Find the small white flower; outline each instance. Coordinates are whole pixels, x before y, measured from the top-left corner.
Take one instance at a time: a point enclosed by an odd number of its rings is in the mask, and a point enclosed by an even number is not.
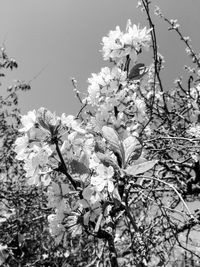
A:
[[[151,40],[150,31],[152,30],[147,30],[146,27],[140,30],[138,25],[132,25],[131,21],[129,20],[128,20],[126,28],[126,32],[124,33],[121,31],[119,26],[117,26],[115,31],[110,31],[108,35],[108,37],[103,37],[102,42],[103,42],[103,46],[102,50],[104,59],[107,60],[111,59],[115,60],[119,60],[119,59],[128,55],[130,55],[130,57],[136,61],[137,55],[140,51],[142,47],[148,48],[150,44]]]
[[[73,115],[69,115],[67,116],[63,113],[61,116],[61,122],[63,126],[73,129],[73,130],[79,132],[77,133],[85,134],[85,130],[84,129],[80,127],[80,123],[77,121]]]
[[[99,164],[96,169],[97,176],[93,176],[91,179],[91,184],[95,186],[97,190],[97,191],[101,192],[106,186],[108,188],[108,192],[112,193],[114,189],[114,185],[112,177],[113,177],[114,173],[114,171],[112,167],[110,165],[108,168],[103,165],[104,164]]]
[[[24,127],[19,130],[21,132],[28,132],[31,128],[35,126],[36,120],[36,112],[34,109],[33,111],[29,111],[28,114],[21,117],[21,122]]]
[[[25,136],[19,137],[17,138],[15,142],[15,146],[14,150],[17,154],[16,159],[19,160],[23,160],[27,157],[26,153],[26,149],[28,145],[28,142],[29,140],[27,135],[23,135]]]
[[[200,138],[200,125],[194,125],[190,127],[187,131],[188,134],[191,135],[196,138]]]

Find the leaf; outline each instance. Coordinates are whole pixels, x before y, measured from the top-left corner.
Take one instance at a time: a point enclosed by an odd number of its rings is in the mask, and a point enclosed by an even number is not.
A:
[[[85,213],[83,217],[83,221],[84,225],[88,226],[89,221],[90,217],[90,211],[89,211]]]
[[[115,185],[115,187],[112,194],[114,201],[116,201],[116,202],[121,204],[122,201],[120,196],[119,193],[118,189]]]
[[[129,164],[127,163],[131,160],[137,160],[140,156],[142,152],[142,146],[138,138],[134,136],[128,136],[123,142],[124,147],[125,151],[125,164]]]
[[[116,131],[112,128],[107,126],[103,126],[102,131],[104,137],[113,148],[114,149],[116,150],[114,151],[118,151],[120,148],[120,140]]]
[[[60,187],[61,185],[62,195],[66,195],[70,192],[70,188],[69,184],[66,184],[62,183],[61,182]]]
[[[80,174],[80,175],[89,173],[89,169],[81,162],[78,161],[74,159],[69,163],[71,170],[72,174]]]
[[[150,161],[146,161],[146,162],[135,165],[130,166],[126,169],[125,170],[126,174],[131,175],[137,175],[145,172],[153,168],[158,161],[157,160],[154,160]]]
[[[80,162],[84,164],[88,169],[89,167],[89,159],[88,154],[84,152],[84,154],[83,152],[80,158]]]
[[[106,139],[110,146],[113,152],[119,155],[122,162],[124,162],[124,148],[122,143],[116,131],[112,128],[107,126],[103,126],[102,131],[104,138]]]
[[[57,245],[60,244],[63,239],[64,235],[64,234],[62,231],[61,233],[57,233],[59,234],[55,236],[55,241]]]
[[[101,141],[97,140],[95,143],[94,151],[97,152],[104,153],[106,149],[105,143],[104,143]]]
[[[137,63],[139,64],[134,65],[130,71],[128,77],[129,80],[139,80],[143,75],[147,73],[148,69],[144,66],[146,65],[142,63]]]
[[[85,208],[85,209],[89,207],[89,205],[88,201],[85,200],[85,199],[82,199],[78,200],[78,207],[79,205],[84,208]]]
[[[114,170],[118,169],[119,171],[119,167],[113,159],[107,155],[99,152],[95,154],[97,155],[97,156],[102,163],[107,167],[111,166],[115,169]]]
[[[83,190],[82,194],[83,198],[87,200],[88,201],[89,201],[94,191],[90,186],[88,186]]]

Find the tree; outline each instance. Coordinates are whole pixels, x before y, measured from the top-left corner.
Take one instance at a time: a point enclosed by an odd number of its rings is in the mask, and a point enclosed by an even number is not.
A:
[[[43,188],[34,186],[28,186],[25,177],[25,172],[22,165],[16,158],[16,153],[14,152],[13,145],[18,135],[18,131],[20,126],[20,110],[18,104],[18,94],[20,91],[24,92],[30,89],[30,82],[17,81],[14,85],[10,86],[7,90],[7,96],[0,96],[0,116],[1,120],[0,135],[0,223],[0,266],[48,266],[50,261],[51,266],[56,266],[64,261],[60,256],[64,254],[62,247],[58,247],[50,235],[48,229],[47,217],[50,213],[49,210],[45,205],[46,197]],[[6,70],[13,70],[18,67],[16,61],[8,56],[4,47],[2,47],[0,58],[0,77],[6,77]]]
[[[105,67],[97,74],[93,74],[89,81],[88,94],[83,100],[78,90],[76,79],[72,80],[76,94],[82,107],[76,116],[62,114],[58,116],[45,108],[30,111],[21,118],[22,127],[15,143],[16,160],[22,161],[26,179],[30,187],[35,185],[47,192],[49,214],[48,218],[50,231],[56,243],[64,248],[65,266],[183,266],[187,264],[198,267],[200,257],[197,246],[191,238],[192,234],[199,229],[199,211],[191,212],[187,203],[198,199],[199,189],[199,129],[200,57],[193,50],[188,38],[183,37],[175,20],[168,20],[157,7],[155,13],[167,22],[172,30],[176,31],[185,45],[194,65],[193,69],[188,67],[188,79],[186,85],[178,78],[175,88],[168,90],[163,86],[160,74],[163,69],[163,58],[158,51],[155,26],[150,13],[150,2],[146,0],[138,1],[139,7],[146,13],[150,27],[141,29],[129,20],[123,33],[118,26],[102,39],[103,45],[102,50],[103,58],[113,64],[112,68]],[[144,49],[152,49],[153,60],[150,66],[138,62]],[[75,257],[78,253],[82,256]]]

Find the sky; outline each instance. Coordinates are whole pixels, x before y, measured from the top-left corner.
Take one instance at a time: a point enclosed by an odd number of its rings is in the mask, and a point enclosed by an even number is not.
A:
[[[91,75],[91,73],[98,73],[101,68],[108,65],[107,61],[103,60],[100,52],[102,37],[107,35],[110,30],[114,30],[118,24],[123,31],[129,18],[135,24],[140,23],[141,27],[148,25],[145,14],[136,8],[137,0],[126,0],[122,1],[116,0],[40,0],[0,0],[0,45],[5,45],[8,55],[15,58],[19,65],[18,69],[7,75],[0,88],[0,92],[4,92],[6,87],[18,79],[31,82],[32,89],[28,92],[20,95],[20,107],[23,114],[30,110],[37,109],[42,106],[54,111],[59,115],[63,112],[67,114],[76,114],[80,108],[80,104],[74,94],[70,78],[75,77],[78,82],[78,88],[85,95],[88,85],[87,80]],[[184,44],[180,42],[178,36],[173,32],[167,30],[168,26],[158,18],[153,15],[152,18],[155,23],[159,45],[159,52],[165,57],[166,67],[162,74],[167,89],[170,89],[176,77],[181,73],[184,75],[183,69],[183,65],[190,62],[185,55],[184,49]],[[200,36],[199,32],[200,26],[199,14],[200,6],[200,0],[152,0],[152,7],[157,4],[168,18],[177,19],[185,36],[190,36],[193,42],[193,47],[196,51],[200,51]],[[148,65],[151,63],[152,54],[149,51],[149,56],[144,63]]]

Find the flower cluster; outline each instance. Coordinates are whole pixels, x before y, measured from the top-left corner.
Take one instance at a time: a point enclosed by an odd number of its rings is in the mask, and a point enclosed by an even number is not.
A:
[[[143,122],[147,119],[146,114],[146,105],[140,94],[139,89],[137,82],[130,82],[127,77],[127,73],[120,68],[116,66],[111,69],[107,67],[101,69],[101,72],[97,74],[92,74],[92,78],[89,78],[88,81],[90,84],[88,88],[88,96],[83,100],[92,106],[92,110],[95,110],[94,116],[90,119],[90,127],[95,130],[99,130],[105,125],[113,124],[117,129],[124,125],[125,123],[135,125],[139,122]]]
[[[49,162],[55,158],[55,146],[54,139],[59,139],[66,131],[70,132],[76,129],[76,131],[84,133],[83,129],[79,125],[73,116],[67,116],[63,113],[61,117],[59,117],[44,108],[40,108],[37,112],[35,110],[29,111],[27,115],[22,116],[21,121],[23,127],[18,131],[24,134],[16,140],[15,145],[15,151],[17,154],[16,159],[24,161],[24,169],[26,172],[26,176],[28,179],[29,184],[38,184],[41,182],[41,178],[46,180],[46,175],[49,171],[58,166],[53,166]]]
[[[103,52],[103,57],[106,61],[110,59],[115,61],[127,56],[128,54],[135,62],[137,59],[137,55],[142,52],[142,47],[147,48],[150,46],[151,40],[150,31],[152,31],[145,28],[141,29],[136,24],[132,25],[132,24],[130,20],[128,20],[126,28],[125,33],[121,31],[119,26],[117,26],[115,31],[110,31],[108,37],[103,37],[102,41],[103,43],[102,54]]]
[[[48,216],[50,231],[58,243],[66,238],[66,234],[70,234],[74,237],[81,234],[84,229],[97,233],[100,227],[104,227],[107,223],[112,206],[107,203],[116,201],[120,202],[124,192],[119,193],[118,186],[125,176],[141,173],[153,167],[157,162],[151,162],[147,167],[143,156],[140,160],[142,152],[142,147],[136,131],[139,125],[147,122],[146,104],[142,94],[146,93],[146,88],[141,86],[143,77],[148,74],[148,70],[143,63],[136,64],[136,59],[143,47],[147,48],[150,44],[150,30],[142,29],[128,21],[125,33],[121,32],[118,26],[115,31],[111,31],[108,37],[103,37],[103,58],[118,61],[113,68],[103,67],[99,74],[93,74],[89,80],[88,94],[82,103],[87,105],[87,119],[81,116],[79,120],[73,116],[62,114],[60,117],[44,108],[35,111],[29,111],[27,115],[21,117],[22,128],[18,131],[23,135],[16,140],[15,145],[16,158],[23,161],[27,179],[29,184],[47,186],[48,207],[54,209],[54,213]],[[134,67],[129,71],[130,62]]]
[[[174,88],[167,91],[161,80],[160,73],[164,68],[164,57],[159,53],[153,25],[149,12],[149,1],[139,1],[137,6],[147,13],[151,29],[143,28],[133,24],[128,20],[125,32],[121,31],[119,26],[102,39],[102,53],[104,60],[109,60],[113,65],[109,67],[102,67],[99,73],[93,73],[89,79],[87,93],[83,100],[77,86],[77,81],[72,78],[75,93],[82,105],[76,117],[63,114],[59,116],[44,108],[37,110],[29,111],[27,115],[20,117],[22,126],[15,144],[16,159],[22,161],[25,172],[25,177],[30,185],[42,186],[47,198],[47,207],[51,213],[48,218],[50,232],[57,244],[62,242],[67,250],[65,254],[69,256],[69,248],[73,247],[73,241],[83,241],[86,235],[94,237],[95,243],[98,238],[104,241],[109,250],[111,265],[118,266],[114,258],[121,254],[121,261],[132,253],[135,262],[128,260],[129,264],[124,261],[122,266],[131,266],[138,261],[137,265],[152,266],[169,262],[169,260],[163,262],[163,246],[169,258],[168,251],[172,248],[168,241],[172,238],[174,244],[178,243],[179,234],[197,224],[184,199],[189,195],[199,193],[199,150],[200,128],[200,69],[199,62],[189,44],[189,39],[185,37],[180,37],[185,43],[194,63],[198,63],[196,68],[185,67],[190,76],[186,89],[182,84],[182,78],[176,80]],[[139,58],[141,53],[151,46],[153,53],[153,62],[149,65],[140,62]],[[169,23],[171,29],[175,30],[180,36],[179,27],[176,20],[168,20],[164,17],[159,8],[155,8],[155,13]],[[96,260],[100,265],[99,248],[101,243],[97,243],[97,252],[89,250]],[[175,211],[184,219],[176,221]],[[14,213],[8,214],[3,211],[6,219]],[[125,250],[118,254],[118,248]],[[184,204],[180,212],[180,203]],[[104,247],[102,253],[107,253]],[[154,258],[154,253],[160,255]],[[177,231],[171,233],[172,228]]]

